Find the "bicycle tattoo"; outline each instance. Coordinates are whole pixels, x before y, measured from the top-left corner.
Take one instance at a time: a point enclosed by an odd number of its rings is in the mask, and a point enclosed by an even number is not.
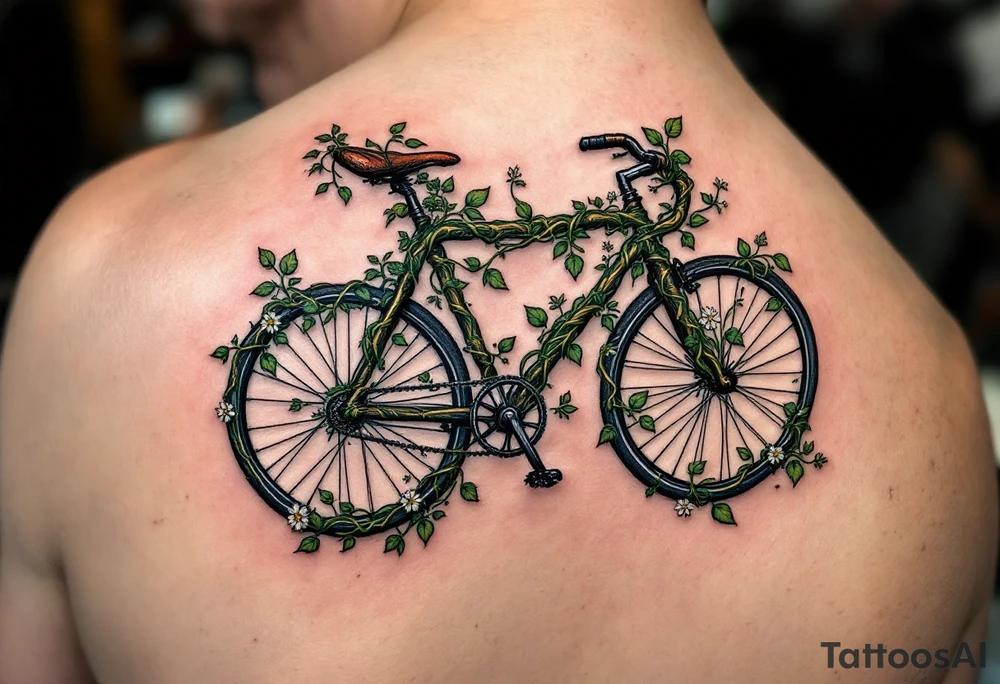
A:
[[[384,550],[402,555],[411,530],[427,545],[455,489],[465,501],[479,501],[479,491],[463,470],[467,456],[524,457],[531,468],[524,481],[532,488],[553,488],[564,476],[544,463],[538,447],[550,415],[568,421],[577,410],[569,390],[549,409],[544,398],[553,368],[564,359],[582,366],[586,351],[575,341],[595,318],[610,334],[596,355],[603,426],[595,441],[610,446],[649,496],[666,496],[681,519],[704,507],[719,524],[737,524],[729,500],[781,471],[797,486],[807,465],[820,469],[827,461],[805,437],[817,387],[818,361],[812,325],[798,298],[778,274],[792,271],[786,255],[767,252],[767,234],[737,241],[735,256],[708,256],[685,262],[673,257],[664,240],[677,235],[682,248],[695,249],[695,231],[728,210],[726,181],[716,178],[711,191],[696,195],[689,154],[673,146],[684,131],[681,117],[668,119],[662,129],[643,128],[648,148],[624,133],[583,137],[581,151],[610,150],[630,163],[616,175],[617,189],[602,197],[572,202],[573,213],[543,216],[517,195],[526,184],[518,166],[508,170],[506,182],[516,217],[494,221],[482,215],[492,188],[470,190],[459,207],[453,177],[432,177],[427,169],[460,163],[455,153],[415,151],[426,143],[404,135],[405,122],[390,126],[388,142],[352,146],[339,126],[314,138],[321,145],[307,153],[308,175],[322,178],[314,194],[336,193],[345,206],[352,200],[349,174],[401,198],[384,212],[386,226],[406,218],[410,225],[397,233],[399,254],[370,255],[364,277],[344,283],[303,286],[295,250],[281,257],[259,247],[259,263],[270,275],[251,293],[267,300],[258,323],[211,354],[229,367],[228,382],[215,412],[226,428],[236,460],[257,494],[301,536],[297,552],[316,552],[322,535],[339,539],[345,552],[361,537],[387,533]],[[517,374],[500,373],[518,341],[512,334],[490,343],[466,299],[467,276],[478,276],[485,288],[508,290],[498,262],[514,251],[546,244],[574,282],[585,270],[583,241],[599,231],[603,238],[596,286],[569,302],[565,295],[550,296],[547,306],[524,305],[529,324],[539,331],[537,346],[522,355]],[[489,258],[450,259],[444,247],[452,241],[479,241],[493,250]],[[615,298],[621,288],[645,276],[648,287],[622,312]],[[633,184],[649,178],[648,191],[663,199],[653,220]],[[461,345],[429,310],[450,311],[462,333]],[[432,293],[424,306],[412,300],[418,281],[427,267]]]

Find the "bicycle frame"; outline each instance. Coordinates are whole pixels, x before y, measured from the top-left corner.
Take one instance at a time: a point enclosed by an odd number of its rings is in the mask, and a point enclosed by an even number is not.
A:
[[[473,222],[463,219],[450,219],[433,226],[428,220],[418,221],[404,260],[404,273],[398,278],[395,293],[380,317],[366,328],[361,344],[363,360],[348,383],[348,417],[363,419],[469,423],[469,408],[414,405],[403,407],[363,403],[362,398],[397,325],[401,308],[415,292],[419,276],[429,262],[439,282],[442,294],[462,331],[466,351],[471,355],[484,379],[499,376],[494,355],[490,353],[478,321],[468,306],[460,283],[455,276],[456,263],[449,259],[443,245],[449,242],[479,240],[493,245],[501,241],[514,241],[513,251],[532,244],[552,242],[573,229],[620,231],[626,236],[619,254],[611,261],[594,287],[554,321],[537,349],[530,351],[521,363],[521,376],[540,393],[546,388],[548,376],[593,318],[601,316],[605,303],[613,298],[636,262],[644,264],[650,286],[654,286],[667,304],[669,316],[679,340],[707,340],[675,272],[669,251],[661,242],[665,236],[680,229],[687,217],[692,187],[690,180],[683,176],[672,183],[677,201],[669,218],[655,223],[650,220],[639,199],[627,202],[621,211],[586,210],[573,215],[537,216],[527,220]],[[709,344],[692,344],[686,351],[697,372],[708,382],[724,387],[732,379],[725,377],[724,366]]]

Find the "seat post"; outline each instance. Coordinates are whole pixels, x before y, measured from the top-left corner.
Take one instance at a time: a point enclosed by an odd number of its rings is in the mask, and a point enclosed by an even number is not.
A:
[[[415,192],[406,177],[395,177],[390,179],[390,187],[392,192],[403,196],[410,217],[414,222],[418,228],[424,229],[429,225],[430,220],[424,212],[419,202]]]

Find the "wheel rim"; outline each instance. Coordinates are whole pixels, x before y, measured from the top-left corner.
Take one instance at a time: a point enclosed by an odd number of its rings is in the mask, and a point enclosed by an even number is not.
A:
[[[389,518],[370,514],[396,505],[408,490],[415,489],[426,507],[457,477],[457,467],[438,478],[420,481],[431,472],[462,463],[470,438],[468,427],[452,425],[445,430],[434,424],[375,421],[351,425],[331,422],[336,399],[327,398],[327,390],[345,383],[362,358],[358,346],[363,330],[377,317],[383,292],[370,287],[371,298],[363,301],[339,286],[324,286],[306,292],[322,305],[338,302],[349,307],[331,318],[294,309],[280,312],[285,338],[282,344],[259,323],[253,327],[241,346],[267,346],[240,352],[233,364],[233,379],[225,398],[238,411],[228,430],[235,455],[251,484],[271,508],[285,516],[294,505],[305,505],[324,516],[351,513],[364,530],[371,518],[379,517],[379,526],[361,533],[373,533],[403,523],[409,514],[403,508]],[[466,386],[439,387],[443,383],[469,380],[466,367],[455,342],[430,313],[413,303],[404,308],[385,355],[384,366],[373,375],[371,404],[469,406],[472,394]],[[381,440],[412,442],[431,448],[426,451],[382,444]],[[274,376],[261,369],[261,357],[268,352],[275,360]],[[426,385],[428,389],[393,393],[393,387]],[[334,502],[330,504],[320,490],[332,492]],[[293,410],[292,399],[299,399],[299,410]]]
[[[616,429],[614,447],[630,471],[645,484],[674,499],[690,496],[689,464],[702,461],[704,470],[693,477],[697,482],[708,477],[715,481],[699,486],[711,500],[721,500],[749,490],[778,469],[760,453],[773,446],[785,452],[794,436],[785,426],[784,404],[812,407],[817,379],[817,364],[812,327],[799,301],[783,281],[774,274],[752,280],[748,271],[734,266],[728,257],[710,257],[689,263],[684,269],[701,287],[688,297],[692,311],[706,323],[706,332],[721,346],[722,356],[737,381],[734,392],[720,392],[699,381],[654,289],[647,290],[629,307],[611,339],[615,352],[608,359],[608,369],[624,401],[646,391],[641,414],[653,419],[653,431],[606,404],[613,388],[602,382],[602,407],[606,421]],[[732,344],[724,335],[731,326],[742,332],[743,347]],[[741,459],[738,449],[750,450],[751,460]],[[774,300],[781,303],[780,309],[770,310]],[[752,464],[741,473],[738,466]]]

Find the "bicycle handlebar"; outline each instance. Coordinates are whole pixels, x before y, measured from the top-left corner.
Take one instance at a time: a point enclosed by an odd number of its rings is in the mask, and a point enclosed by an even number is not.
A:
[[[644,149],[634,138],[628,135],[619,133],[585,137],[580,140],[579,146],[582,151],[586,151],[616,148],[622,149],[639,161],[650,164],[655,172],[666,167],[667,161],[664,155]]]

